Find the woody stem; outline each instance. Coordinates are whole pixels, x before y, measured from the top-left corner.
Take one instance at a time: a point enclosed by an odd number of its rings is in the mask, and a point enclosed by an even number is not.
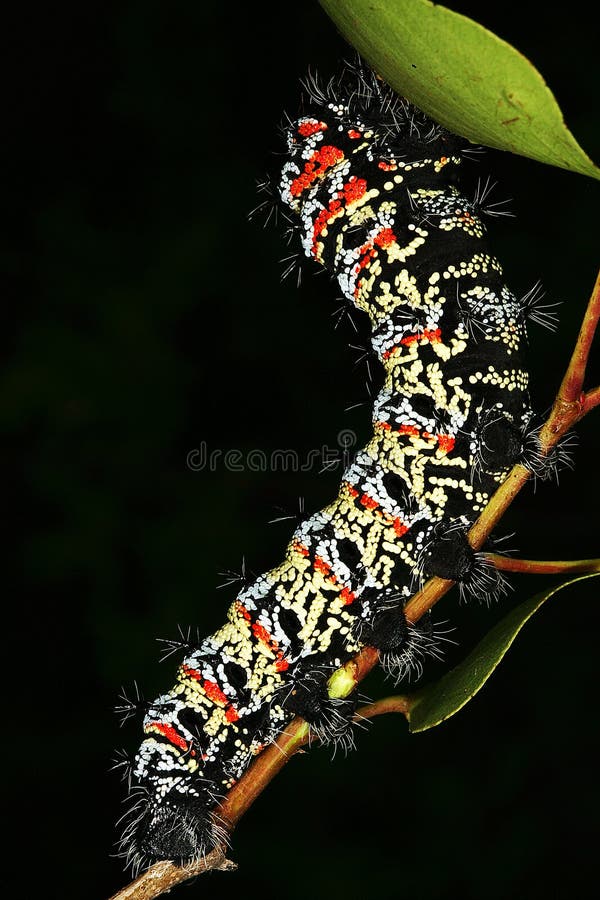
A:
[[[600,559],[572,560],[563,561],[559,560],[542,561],[538,560],[517,559],[492,553],[486,553],[485,558],[499,570],[530,574],[576,574],[600,572]]]

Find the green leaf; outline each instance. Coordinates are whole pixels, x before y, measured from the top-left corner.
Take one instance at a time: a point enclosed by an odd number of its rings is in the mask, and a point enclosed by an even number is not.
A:
[[[471,19],[425,0],[319,0],[344,36],[360,53],[378,74],[397,91],[450,130],[478,143],[519,154],[552,165],[600,179],[600,171],[579,145],[566,126],[559,106],[537,69],[515,48]]]
[[[456,713],[479,691],[494,671],[525,624],[548,599],[567,587],[591,579],[600,577],[597,573],[573,579],[537,595],[516,607],[490,631],[466,658],[437,682],[424,688],[410,698],[410,710],[407,715],[411,732],[420,732],[436,726]]]

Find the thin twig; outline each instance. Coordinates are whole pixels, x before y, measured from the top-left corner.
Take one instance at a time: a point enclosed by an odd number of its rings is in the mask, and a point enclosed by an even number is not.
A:
[[[567,431],[600,402],[600,388],[595,388],[587,395],[582,393],[583,380],[594,333],[600,314],[600,275],[599,271],[573,353],[550,414],[540,432],[541,453],[546,455]],[[308,740],[309,726],[301,719],[297,718],[287,725],[284,734],[262,752],[213,812],[230,834],[242,816],[275,776]],[[150,867],[141,877],[114,896],[111,900],[152,900],[175,885],[212,868],[224,866],[193,863],[179,867],[161,862]],[[530,477],[529,470],[517,463],[497,490],[468,533],[469,541],[473,549],[480,549],[495,526]],[[378,663],[377,651],[367,646],[331,678],[330,686],[337,678],[335,696],[346,696]],[[439,601],[455,583],[446,579],[432,578],[408,602],[404,610],[408,622],[415,623]],[[162,873],[166,866],[167,879],[161,887]],[[219,848],[220,860],[231,866]],[[158,890],[146,892],[152,883]],[[217,850],[205,857],[207,862]],[[387,701],[379,701],[383,707]],[[140,892],[134,887],[139,884]]]
[[[583,398],[584,415],[600,404],[600,386],[599,386],[586,392]]]
[[[411,707],[410,698],[402,695],[388,697],[375,701],[371,704],[359,708],[356,713],[355,720],[368,719],[373,718],[379,715],[390,713],[401,713],[407,716]]]
[[[551,560],[545,561],[514,558],[493,553],[486,553],[485,558],[499,570],[530,574],[579,574],[600,572],[600,559],[572,560]]]
[[[582,392],[587,364],[595,332],[600,316],[600,271],[595,282],[585,315],[578,336],[570,362],[558,392],[558,397],[564,402],[568,403],[580,400]]]

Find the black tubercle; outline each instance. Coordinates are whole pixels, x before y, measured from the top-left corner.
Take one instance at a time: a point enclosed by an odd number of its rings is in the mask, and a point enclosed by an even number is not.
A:
[[[556,311],[561,304],[560,302],[548,303],[543,302],[545,295],[540,282],[536,282],[530,290],[519,299],[520,312],[523,320],[529,319],[536,324],[541,326],[553,332],[557,330],[559,319]]]
[[[120,749],[115,751],[110,770],[118,773],[121,779],[126,782],[127,782],[130,787],[133,770],[133,755],[128,751],[124,749]]]
[[[520,459],[523,449],[523,438],[521,432],[505,415],[499,414],[490,419],[481,429],[478,436],[479,440],[479,451],[482,468],[487,472],[495,471],[512,466]]]
[[[474,551],[468,542],[467,533],[468,527],[459,522],[449,523],[442,522],[436,527],[434,539],[426,545],[421,555],[420,568],[422,578],[437,577],[457,582],[462,600],[472,598],[488,604],[508,592],[509,584],[504,576],[483,553]]]
[[[296,715],[300,716],[310,724],[316,724],[321,717],[323,706],[329,699],[325,677],[311,673],[298,680],[289,693],[283,704],[284,708]]]
[[[302,718],[310,725],[312,734],[325,744],[341,745],[346,750],[354,746],[352,733],[353,719],[357,704],[357,693],[355,692],[344,698],[329,697],[326,673],[318,670],[309,672],[296,680],[282,703],[284,709]]]
[[[376,133],[371,140],[372,147],[380,147],[382,154],[400,153],[404,159],[421,158],[424,144],[444,143],[448,152],[459,152],[467,141],[449,132],[399,95],[364,64],[357,54],[354,61],[346,61],[340,75],[323,84],[311,73],[302,81],[310,103],[327,108],[330,103],[340,104],[340,99],[345,97],[347,105],[347,123],[352,127],[357,117],[376,126]],[[409,127],[399,132],[398,122],[409,119]]]
[[[396,646],[384,650],[380,649],[379,655],[382,667],[388,676],[394,679],[396,684],[406,679],[419,678],[422,674],[426,658],[441,659],[443,654],[440,645],[440,640],[448,640],[444,636],[444,632],[435,632],[430,612],[425,614],[417,623],[406,622],[406,638]]]
[[[361,631],[361,639],[367,644],[383,652],[396,650],[405,644],[408,636],[408,628],[402,608],[398,606],[377,613],[370,624],[364,625]]]
[[[455,528],[449,528],[447,532],[433,541],[427,548],[424,556],[422,568],[423,574],[427,577],[438,577],[455,581],[460,581],[466,578],[473,567],[474,559],[474,552],[467,541],[466,530]]]

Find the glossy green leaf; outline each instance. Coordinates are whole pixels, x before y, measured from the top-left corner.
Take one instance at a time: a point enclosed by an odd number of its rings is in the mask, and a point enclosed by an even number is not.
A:
[[[515,48],[471,19],[425,0],[319,0],[344,36],[393,88],[446,127],[474,142],[526,156],[542,162],[600,179],[600,171],[579,145],[566,126],[559,106],[537,69]]]
[[[410,698],[410,710],[407,715],[411,732],[423,731],[436,726],[456,713],[479,691],[494,671],[525,624],[549,598],[568,587],[600,576],[596,573],[576,578],[537,595],[516,607],[488,633],[469,655],[457,666],[436,682],[428,686]]]

